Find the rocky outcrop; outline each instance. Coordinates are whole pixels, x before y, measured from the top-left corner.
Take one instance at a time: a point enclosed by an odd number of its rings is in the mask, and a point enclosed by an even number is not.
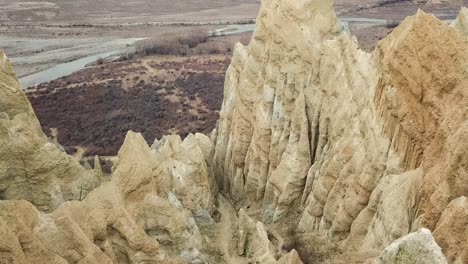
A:
[[[459,18],[453,29],[433,16],[420,11],[404,21],[369,54],[361,50],[355,38],[342,31],[331,1],[306,0],[286,1],[263,1],[257,21],[257,27],[249,46],[236,45],[233,60],[226,77],[224,100],[218,125],[210,138],[201,134],[191,135],[184,139],[174,135],[157,140],[150,148],[140,134],[129,132],[109,178],[87,194],[104,177],[96,157],[94,171],[84,169],[45,138],[31,109],[16,81],[10,65],[3,54],[0,87],[0,135],[2,139],[0,169],[0,228],[0,257],[14,263],[221,263],[256,262],[261,263],[349,263],[371,261],[386,263],[445,263],[466,263],[468,259],[467,221],[468,169],[468,72],[468,44],[463,32],[463,19]],[[225,198],[217,199],[218,189],[239,209],[239,214]]]
[[[449,205],[446,207],[441,216],[434,231],[434,235],[436,240],[444,250],[449,248],[452,250],[445,250],[447,259],[451,263],[461,264],[462,263],[466,263],[468,259],[468,247],[466,247],[468,240],[468,217],[468,199],[465,197],[461,197],[451,201]]]
[[[451,26],[455,29],[461,34],[465,36],[468,36],[468,8],[464,7],[462,7],[456,19],[452,22]]]
[[[422,229],[418,231],[405,236],[395,241],[384,250],[379,258],[379,263],[386,264],[412,263],[431,264],[446,264],[447,262],[444,255],[432,236],[430,231],[426,229]]]
[[[342,251],[360,251],[381,250],[395,240],[421,227],[435,229],[450,201],[467,194],[466,132],[467,78],[467,41],[439,19],[421,11],[406,20],[379,44],[378,48],[371,54],[361,51],[355,39],[340,29],[333,11],[333,1],[277,1],[264,1],[257,20],[257,27],[249,46],[236,45],[232,64],[227,73],[225,95],[215,143],[214,169],[218,185],[238,206],[262,211],[262,220],[266,223],[290,223],[291,219],[299,219],[299,231],[306,233],[318,234],[338,243]],[[451,245],[443,247],[444,254],[460,255],[453,240]],[[459,228],[467,227],[457,222]]]
[[[66,201],[83,199],[87,193],[100,184],[92,171],[88,171],[81,167],[78,161],[67,155],[45,136],[30,104],[22,90],[16,78],[14,69],[3,52],[0,52],[0,157],[0,199],[4,200],[15,199],[23,199],[29,201],[42,211],[50,212]]]
[[[244,209],[240,209],[239,214],[239,238],[237,247],[239,255],[247,258],[250,263],[281,264],[303,264],[296,250],[292,250],[289,252],[284,252],[284,247],[282,239],[274,236],[274,234],[268,232],[264,224],[260,221],[256,222],[248,215]],[[270,239],[270,236],[275,241],[275,245]]]
[[[176,135],[161,140],[155,149],[151,149],[140,134],[129,132],[121,149],[110,180],[97,187],[103,176],[97,156],[94,170],[86,170],[73,158],[67,155],[45,137],[31,107],[17,81],[12,68],[5,55],[1,52],[0,85],[0,136],[1,140],[0,179],[1,192],[0,211],[0,263],[202,263],[210,259],[201,252],[207,248],[192,214],[201,210],[212,212],[216,193],[206,160],[210,159],[212,144],[208,137],[201,135],[190,135],[183,141]]]
[[[119,158],[111,180],[94,190],[82,201],[65,202],[51,214],[41,214],[27,201],[10,201],[0,202],[0,232],[8,235],[12,240],[1,240],[0,247],[3,258],[11,259],[13,263],[45,263],[47,258],[56,263],[195,263],[207,261],[201,252],[205,246],[192,213],[197,210],[212,210],[212,196],[207,177],[203,154],[194,136],[190,136],[183,141],[178,137],[172,137],[166,140],[159,150],[151,150],[141,135],[130,131],[119,153]],[[201,193],[192,193],[197,190]]]

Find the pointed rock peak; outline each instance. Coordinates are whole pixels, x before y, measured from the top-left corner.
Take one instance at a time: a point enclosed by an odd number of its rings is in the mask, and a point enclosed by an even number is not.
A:
[[[211,139],[207,136],[203,134],[198,133],[194,136],[196,137],[199,148],[201,149],[206,159],[211,159],[213,150],[214,150],[214,145]]]
[[[392,67],[383,71],[387,74],[391,74],[396,71],[401,72],[400,78],[413,71],[415,78],[426,78],[418,72],[423,65],[430,65],[433,73],[441,74],[440,79],[444,79],[448,76],[452,76],[454,72],[463,71],[464,66],[459,65],[465,61],[466,55],[466,40],[449,27],[446,23],[438,19],[432,15],[419,10],[416,14],[405,19],[391,34],[381,41],[376,51],[380,53],[384,59],[384,64],[391,64]],[[410,83],[412,90],[421,86],[415,83]],[[395,75],[392,82],[398,81],[398,76]],[[434,68],[440,68],[440,71],[435,71]],[[452,67],[452,72],[447,70]]]
[[[277,264],[301,264],[303,263],[300,258],[298,252],[294,249],[291,251],[286,255],[285,255],[278,260]]]
[[[200,141],[206,143],[206,144],[210,144],[211,142],[211,140],[206,136],[202,134],[194,134],[190,133],[183,141],[181,145],[182,147],[187,148],[197,148],[201,147],[199,145]]]
[[[162,137],[160,140],[156,138],[150,148],[153,152],[157,152],[159,153],[161,152],[163,147],[165,146],[167,141],[167,137]]]
[[[468,8],[464,7],[462,7],[455,21],[452,22],[451,26],[460,34],[464,36],[468,36]]]
[[[92,168],[88,160],[86,158],[83,163],[83,167],[87,170],[92,170]]]
[[[334,9],[334,0],[297,0],[291,1],[275,0],[269,1],[262,1],[262,4],[257,21],[256,38],[269,38],[269,33],[275,33],[279,36],[283,35],[287,37],[297,35],[300,31],[307,38],[318,42],[328,35],[334,34],[339,32],[341,27]]]
[[[0,50],[0,113],[3,112],[8,114],[9,118],[13,118],[16,115],[22,113],[32,113],[32,108],[17,79],[15,71],[11,63],[6,55]]]
[[[151,151],[147,143],[143,137],[140,133],[136,133],[130,130],[127,134],[123,144],[118,153],[119,158],[121,158],[129,153],[133,153],[138,152],[147,152]]]
[[[13,67],[7,55],[1,50],[0,51],[0,71],[5,74],[7,74],[12,77],[15,77],[16,75]],[[18,81],[16,80],[15,80],[16,82]]]
[[[94,160],[94,169],[96,176],[100,179],[102,178],[103,174],[101,163],[98,155],[95,155]]]
[[[200,158],[204,159],[205,155],[200,147],[199,142],[194,134],[189,134],[184,140],[180,146],[184,154],[191,157],[195,160],[199,160]]]
[[[192,142],[195,138],[194,139],[195,135],[193,133],[189,133],[184,139],[183,142],[188,141]]]
[[[154,143],[151,148],[155,150],[160,153],[162,153],[168,156],[171,156],[174,151],[178,148],[179,148],[182,143],[182,138],[178,135],[165,135],[159,141]]]
[[[317,17],[327,18],[327,17],[336,19],[336,15],[334,9],[334,0],[296,0],[294,1],[279,1],[278,7],[283,10],[284,14],[292,18],[296,19],[300,21],[305,21],[313,19]]]
[[[379,43],[379,48],[383,49],[388,48],[393,49],[397,46],[404,44],[413,45],[415,41],[420,41],[427,44],[427,39],[438,39],[442,40],[449,39],[453,39],[456,34],[450,29],[448,25],[431,14],[426,13],[419,9],[416,14],[408,17],[388,36]]]
[[[164,141],[165,139],[166,144],[168,144],[173,148],[177,147],[178,146],[182,143],[182,140],[180,136],[178,135],[167,135],[169,136],[164,136]]]

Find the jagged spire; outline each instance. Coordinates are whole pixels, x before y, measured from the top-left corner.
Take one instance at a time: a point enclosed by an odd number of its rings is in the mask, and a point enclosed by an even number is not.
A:
[[[94,171],[99,180],[102,182],[103,177],[103,173],[101,163],[98,155],[95,155],[94,160]]]
[[[461,34],[461,35],[468,36],[468,8],[464,7],[462,7],[456,19],[452,22],[451,26]]]

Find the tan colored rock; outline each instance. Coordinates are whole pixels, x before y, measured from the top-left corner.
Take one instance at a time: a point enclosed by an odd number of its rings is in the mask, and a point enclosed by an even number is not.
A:
[[[467,224],[468,168],[468,41],[463,35],[463,13],[454,26],[455,30],[433,16],[420,11],[407,19],[379,44],[373,54],[360,50],[355,38],[341,31],[331,0],[263,1],[257,20],[257,27],[249,47],[237,44],[226,78],[224,99],[218,125],[210,138],[200,134],[190,135],[183,140],[177,135],[163,137],[150,147],[140,134],[129,132],[121,149],[110,180],[86,195],[89,188],[94,188],[94,173],[85,170],[45,138],[30,106],[18,85],[10,65],[3,56],[0,71],[0,155],[0,197],[7,199],[27,199],[47,213],[42,213],[26,201],[0,201],[0,234],[9,240],[0,242],[0,256],[16,263],[171,263],[197,263],[244,260],[261,263],[302,263],[297,252],[315,262],[378,260],[378,252],[383,251],[380,260],[386,263],[402,262],[401,257],[425,263],[444,263],[439,244],[449,263],[465,263],[468,258]],[[225,200],[217,212],[216,203],[218,188],[239,208],[238,237],[236,242],[235,210],[226,210]],[[203,221],[203,230],[220,230],[228,234],[217,235],[198,229],[196,218]],[[215,223],[209,215],[222,212],[220,219],[230,223]],[[422,228],[433,230],[435,241],[429,233]],[[82,201],[64,202],[82,196]],[[232,258],[234,251],[244,257]],[[334,250],[324,254],[322,249]]]
[[[171,136],[167,138],[160,149],[155,154],[156,159],[154,161],[160,169],[164,171],[166,175],[170,175],[170,189],[180,200],[184,207],[190,210],[206,209],[211,212],[213,208],[213,202],[216,189],[214,181],[210,176],[210,170],[206,162],[205,155],[209,155],[211,145],[207,137],[200,139],[201,137],[190,134],[182,141],[179,136]],[[162,184],[163,180],[158,180],[158,184]],[[198,142],[202,142],[201,146]]]
[[[42,263],[46,258],[57,263],[121,263],[170,263],[174,262],[187,263],[205,258],[200,252],[203,246],[203,241],[192,215],[172,192],[165,193],[156,185],[167,176],[180,175],[176,173],[172,175],[154,166],[167,166],[167,164],[157,164],[158,155],[152,152],[140,134],[130,132],[119,152],[119,158],[110,182],[105,183],[93,191],[81,202],[65,202],[51,214],[42,215],[28,202],[0,202],[1,211],[0,216],[0,232],[8,234],[14,240],[18,240],[18,246],[8,243],[0,246],[2,250],[0,257],[14,258],[16,263],[29,263],[37,258]],[[194,166],[194,162],[186,164],[182,161],[166,157],[164,160],[180,166]],[[197,152],[197,145],[189,145],[191,139],[187,138],[184,155],[189,155],[188,148]],[[199,176],[194,169],[185,171],[184,177]],[[202,179],[195,179],[189,183],[197,191],[197,181]],[[181,197],[195,201],[188,193]],[[30,243],[30,250],[25,251],[24,247],[25,243]],[[196,154],[204,161],[203,156],[199,150]],[[16,222],[20,219],[32,219],[25,222]],[[173,190],[182,193],[175,185]],[[204,187],[210,183],[199,183]],[[174,144],[174,148],[182,147]],[[41,251],[44,256],[38,256]]]
[[[461,34],[464,36],[468,36],[468,8],[464,7],[462,7],[456,19],[452,22],[451,26]]]
[[[94,158],[94,167],[93,169],[97,178],[100,179],[101,183],[103,180],[104,172],[103,172],[100,160],[98,155],[97,154]]]
[[[0,261],[7,263],[39,263],[47,261],[49,263],[58,263],[63,264],[68,263],[65,259],[54,253],[52,249],[46,247],[34,234],[32,229],[39,223],[41,217],[39,212],[31,203],[24,201],[2,201],[0,204],[1,213],[0,220],[0,244]],[[28,247],[28,251],[23,249]]]
[[[293,249],[291,252],[286,255],[285,255],[278,260],[277,264],[301,264],[303,263],[300,258],[296,250]]]
[[[29,102],[16,78],[14,70],[5,54],[0,51],[0,166],[0,199],[24,199],[30,201],[41,210],[48,212],[52,211],[65,201],[83,199],[89,191],[93,190],[100,182],[91,171],[86,171],[76,160],[59,149],[53,142],[49,141],[42,131],[39,122],[36,117]]]
[[[286,254],[282,255],[282,253],[270,240],[267,228],[262,222],[256,222],[248,215],[244,209],[240,209],[239,214],[239,238],[237,247],[239,255],[248,258],[249,263],[294,264],[303,264],[296,250],[293,250]]]
[[[459,264],[468,262],[468,247],[465,246],[468,244],[468,200],[465,196],[452,200],[445,210],[444,210],[440,219],[434,231],[434,236],[436,240],[443,249],[449,263],[454,263]]]
[[[224,100],[215,137],[214,171],[219,186],[237,205],[253,212],[260,210],[266,223],[275,222],[291,225],[299,219],[299,231],[321,236],[339,244],[342,251],[373,252],[381,250],[397,239],[422,227],[434,230],[449,202],[468,193],[467,182],[467,120],[468,106],[467,41],[442,21],[421,11],[407,19],[386,38],[372,54],[361,51],[354,38],[339,30],[338,23],[332,9],[333,1],[263,1],[257,21],[257,27],[249,47],[237,45],[226,79]],[[461,251],[454,250],[456,241],[443,246],[444,253],[459,258]],[[465,228],[461,222],[453,221],[458,228]]]
[[[423,179],[423,171],[420,169],[407,172],[400,175],[392,175],[384,177],[371,195],[368,206],[360,213],[351,226],[351,233],[348,241],[359,241],[359,244],[353,245],[363,250],[370,248],[381,248],[392,243],[395,239],[412,232],[412,226],[411,222],[416,218],[418,202],[418,192],[422,185]],[[359,234],[366,234],[365,237],[359,237]],[[353,243],[349,242],[350,246]]]
[[[432,236],[431,232],[427,229],[422,229],[418,231],[405,236],[395,241],[390,246],[386,247],[379,258],[379,263],[384,264],[402,264],[406,263],[423,264],[446,264],[447,262],[444,255]]]

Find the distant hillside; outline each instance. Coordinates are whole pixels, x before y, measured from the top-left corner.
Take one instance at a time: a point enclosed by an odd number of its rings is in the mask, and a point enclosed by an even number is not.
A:
[[[5,22],[19,22],[38,21],[61,22],[66,21],[87,22],[106,21],[118,18],[120,22],[146,22],[162,20],[165,21],[183,21],[216,20],[224,18],[228,19],[232,17],[242,19],[246,17],[254,17],[258,10],[259,3],[251,0],[179,0],[175,1],[157,0],[152,1],[140,0],[129,1],[107,0],[96,1],[88,0],[54,0],[37,2],[9,0],[0,0],[0,21]]]

